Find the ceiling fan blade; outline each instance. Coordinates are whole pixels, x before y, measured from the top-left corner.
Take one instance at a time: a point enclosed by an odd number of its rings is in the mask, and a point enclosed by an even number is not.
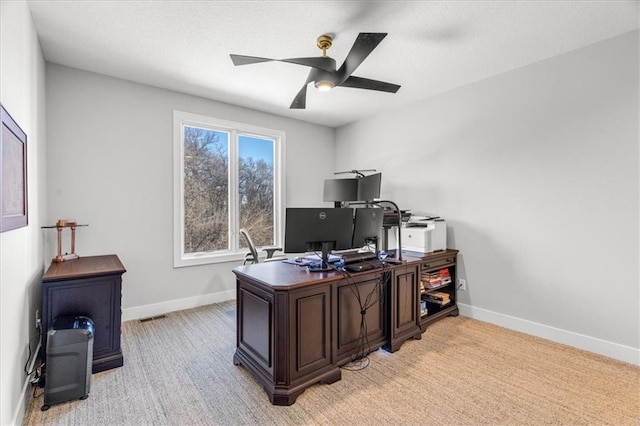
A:
[[[307,88],[309,81],[307,81],[300,90],[293,100],[290,106],[290,109],[305,109],[306,107],[306,96]]]
[[[400,85],[369,79],[354,76],[350,76],[343,82],[337,85],[339,86],[364,89],[380,91],[392,93],[396,93],[400,89]]]
[[[322,75],[322,71],[317,69],[311,69],[303,86],[298,93],[290,105],[290,109],[306,109],[306,97],[308,84],[313,81],[317,81],[318,75]]]
[[[355,42],[342,65],[338,71],[338,75],[344,76],[345,78],[351,75],[356,69],[387,35],[387,33],[359,33]]]
[[[278,60],[281,62],[291,63],[310,67],[333,73],[336,71],[336,63],[334,59],[329,57],[310,57],[306,58],[294,58]]]
[[[250,56],[230,54],[231,59],[236,66],[265,62],[273,61],[289,63],[320,69],[329,72],[335,72],[336,68],[336,64],[334,59],[329,57],[316,57],[300,58],[278,59],[274,59]]]
[[[275,59],[263,58],[259,57],[249,56],[230,54],[231,59],[236,66],[251,64],[265,62],[272,61]]]

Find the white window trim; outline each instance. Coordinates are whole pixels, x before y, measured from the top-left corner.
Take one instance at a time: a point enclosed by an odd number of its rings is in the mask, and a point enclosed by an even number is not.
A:
[[[174,268],[226,262],[235,262],[243,260],[248,249],[233,248],[233,243],[238,237],[239,212],[237,208],[229,208],[230,238],[232,242],[232,249],[225,251],[184,254],[184,199],[183,195],[184,179],[184,159],[183,126],[187,125],[228,131],[233,139],[238,133],[263,137],[268,137],[274,139],[274,235],[276,246],[283,247],[284,240],[285,188],[284,172],[285,168],[285,131],[271,129],[174,110],[173,115],[173,211]],[[237,171],[235,167],[231,167],[229,173],[230,205],[235,205],[238,196]],[[232,143],[229,148],[229,156],[235,156],[236,146]]]

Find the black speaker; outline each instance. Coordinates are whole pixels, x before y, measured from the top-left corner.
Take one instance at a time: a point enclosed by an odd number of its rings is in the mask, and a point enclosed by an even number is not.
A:
[[[94,329],[94,325],[91,319],[83,316],[68,316],[55,319],[51,328],[47,333],[47,342],[45,368],[45,379],[44,404],[41,408],[42,412],[48,410],[51,405],[76,399],[86,399],[89,395],[92,370]]]

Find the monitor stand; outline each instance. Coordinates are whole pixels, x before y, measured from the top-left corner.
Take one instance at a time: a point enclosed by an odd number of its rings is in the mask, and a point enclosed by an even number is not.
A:
[[[333,242],[322,242],[322,247],[321,251],[322,251],[320,263],[316,264],[307,266],[307,270],[310,272],[326,272],[335,270],[330,266],[328,261],[329,257],[329,253],[330,253]]]

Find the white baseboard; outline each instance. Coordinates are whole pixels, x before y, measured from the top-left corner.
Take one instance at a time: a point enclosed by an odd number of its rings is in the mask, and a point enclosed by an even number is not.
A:
[[[577,348],[602,355],[636,365],[640,365],[640,349],[635,348],[564,330],[515,317],[460,303],[458,305],[460,315],[501,326],[506,328]]]
[[[236,289],[235,289],[197,296],[158,303],[128,308],[122,310],[122,321],[141,319],[165,314],[170,312],[198,307],[205,305],[236,299]]]

